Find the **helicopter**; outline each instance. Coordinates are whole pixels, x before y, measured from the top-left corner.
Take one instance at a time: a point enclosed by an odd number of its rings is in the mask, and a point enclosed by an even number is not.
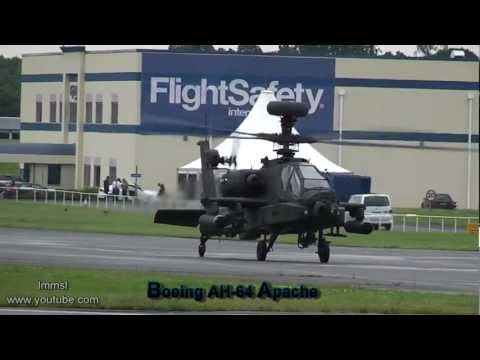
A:
[[[324,231],[330,229],[329,236],[346,236],[338,232],[342,226],[347,233],[370,234],[373,229],[371,224],[363,223],[365,206],[361,204],[338,202],[328,179],[313,165],[306,159],[295,157],[295,151],[292,147],[298,144],[317,142],[314,138],[292,133],[292,129],[299,118],[308,115],[309,107],[302,102],[284,101],[270,101],[267,106],[268,113],[280,118],[281,134],[258,133],[254,134],[241,133],[237,138],[262,139],[278,144],[276,159],[261,158],[262,167],[256,170],[252,169],[229,170],[216,180],[214,172],[221,165],[235,165],[237,158],[221,156],[217,150],[211,149],[208,141],[204,140],[197,142],[200,148],[202,196],[200,201],[203,209],[160,209],[155,213],[154,223],[198,227],[200,232],[199,256],[204,258],[207,241],[213,237],[239,237],[244,240],[257,240],[256,256],[258,261],[265,261],[280,234],[297,234],[297,246],[302,249],[316,244],[320,263],[328,263],[330,256],[330,242],[326,240]],[[353,220],[344,222],[346,211]]]

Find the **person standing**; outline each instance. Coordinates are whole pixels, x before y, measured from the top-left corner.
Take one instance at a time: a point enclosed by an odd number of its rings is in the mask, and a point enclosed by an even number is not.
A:
[[[105,194],[107,194],[108,196],[109,192],[110,182],[110,178],[108,175],[104,181],[103,186],[104,184],[104,190]]]
[[[117,179],[113,181],[113,185],[112,194],[116,196],[120,194],[120,179],[117,178]]]
[[[161,196],[165,194],[165,188],[164,184],[160,183],[158,185],[159,189],[157,195],[157,196]]]
[[[128,183],[124,177],[122,180],[121,188],[122,190],[122,195],[125,196],[129,195],[128,194]]]

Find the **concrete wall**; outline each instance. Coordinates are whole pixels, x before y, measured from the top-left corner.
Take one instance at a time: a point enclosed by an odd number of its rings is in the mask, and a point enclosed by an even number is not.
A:
[[[139,182],[145,189],[158,189],[157,183],[163,183],[168,193],[176,192],[177,188],[177,169],[191,161],[197,159],[200,155],[197,143],[202,138],[189,136],[187,141],[183,141],[183,136],[140,135],[138,135],[136,143],[136,158],[139,168],[139,172],[143,174]]]
[[[478,119],[479,113],[479,103],[478,92],[453,90],[395,89],[342,87],[346,92],[344,100],[343,130],[380,131],[454,133],[468,133],[468,104],[467,97],[468,93],[474,93],[473,108],[473,119]],[[478,135],[478,121],[474,121],[472,131]],[[339,129],[338,108],[335,119],[335,130]],[[340,106],[337,99],[336,107]]]
[[[50,123],[50,102],[49,95],[56,95],[56,123],[59,123],[59,103],[60,99],[63,99],[63,83],[37,83],[22,83],[21,88],[21,123],[30,122],[36,122],[36,95],[42,95],[42,123]]]
[[[61,172],[61,181],[60,188],[65,189],[73,189],[74,187],[74,181],[75,169],[74,165],[62,165]]]
[[[345,58],[336,58],[336,77],[343,78],[393,79],[404,80],[471,81],[478,81],[479,71],[479,63],[470,61],[466,62],[460,61],[429,61],[421,60],[417,61],[411,60],[387,59],[367,59]]]
[[[112,161],[116,164],[118,177],[127,179],[127,181],[131,181],[130,176],[135,170],[136,148],[136,135],[132,134],[120,134],[84,133],[84,157],[90,159],[90,164],[94,166],[95,160],[101,167],[101,187],[105,178],[109,173],[109,167]],[[94,171],[92,166],[90,184],[93,184]],[[70,137],[75,141],[76,134]]]
[[[115,53],[110,52],[106,53],[86,53],[86,71],[91,73],[106,72],[133,72],[141,70],[141,53],[133,52],[117,52]],[[79,64],[75,53],[66,53],[64,54],[40,54],[30,55],[32,54],[23,55],[22,60],[22,74],[52,74],[70,72],[74,69],[78,69]]]
[[[60,131],[49,131],[27,130],[21,130],[20,142],[25,143],[63,143],[62,132]]]
[[[394,206],[419,206],[425,194],[428,189],[435,189],[435,191],[449,193],[458,203],[459,208],[466,208],[466,175],[467,153],[458,151],[435,150],[396,149],[372,148],[351,146],[343,146],[343,166],[357,174],[372,176],[372,192],[391,194]],[[479,179],[478,152],[474,152],[472,157],[471,206],[478,209],[478,183]]]
[[[111,105],[112,95],[115,94],[118,98],[118,124],[131,125],[140,125],[140,82],[126,81],[100,82],[88,82],[87,80],[85,88],[85,94],[93,97],[93,122],[95,123],[96,106],[95,95],[102,95],[103,99],[103,124],[111,124]]]

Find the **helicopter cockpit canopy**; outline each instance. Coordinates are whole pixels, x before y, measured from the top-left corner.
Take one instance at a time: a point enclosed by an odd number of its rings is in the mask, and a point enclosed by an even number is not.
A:
[[[304,164],[294,164],[283,167],[281,175],[282,186],[283,190],[292,194],[298,197],[305,191],[315,189],[331,189],[328,181],[318,170],[315,166]]]

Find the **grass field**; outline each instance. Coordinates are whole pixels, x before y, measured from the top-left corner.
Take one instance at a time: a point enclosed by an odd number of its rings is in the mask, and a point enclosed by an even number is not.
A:
[[[107,233],[133,235],[147,235],[198,238],[200,232],[195,228],[153,224],[153,212],[106,211],[101,209],[90,209],[78,207],[64,207],[60,205],[46,204],[33,204],[29,202],[16,202],[12,200],[1,200],[0,205],[0,227],[60,230],[81,232]],[[349,234],[347,238],[329,238],[334,246],[348,246],[394,248],[464,250],[478,250],[478,240],[476,235],[469,235],[464,232],[455,234],[447,233],[406,233],[381,231],[366,235]],[[278,241],[282,243],[296,243],[296,236],[290,235],[280,236]]]
[[[320,297],[315,299],[281,299],[275,302],[270,298],[242,298],[213,299],[207,298],[202,302],[191,299],[149,299],[147,295],[147,281],[157,281],[170,288],[184,286],[191,288],[203,288],[207,294],[212,285],[254,285],[256,294],[260,288],[260,280],[250,281],[246,279],[223,278],[187,275],[175,275],[163,273],[152,273],[131,271],[95,270],[70,268],[45,267],[22,265],[0,265],[0,306],[27,306],[25,305],[13,305],[11,297],[30,297],[32,302],[30,307],[35,306],[35,297],[39,307],[62,307],[108,309],[128,309],[137,310],[142,309],[166,311],[239,311],[323,312],[346,313],[420,314],[476,314],[478,310],[478,298],[473,295],[457,295],[395,290],[372,289],[344,286],[316,286],[320,291]],[[39,290],[38,281],[47,282],[68,282],[69,290]],[[64,305],[49,305],[47,299],[64,297],[72,297],[72,303]],[[87,299],[90,304],[79,304],[82,299]],[[302,284],[281,284],[281,286],[299,286]]]
[[[0,163],[0,175],[7,175],[14,176],[18,176],[20,175],[20,171],[19,164],[17,163]]]

